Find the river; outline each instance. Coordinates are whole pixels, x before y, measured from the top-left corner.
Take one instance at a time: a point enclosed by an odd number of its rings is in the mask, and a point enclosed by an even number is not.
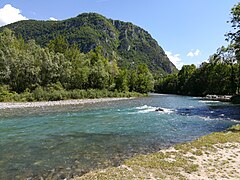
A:
[[[145,153],[154,152],[178,143],[191,141],[199,137],[210,133],[224,130],[240,121],[240,106],[230,104],[225,102],[207,101],[192,97],[169,95],[152,94],[148,97],[110,102],[102,102],[93,104],[30,108],[12,109],[0,109],[0,179],[33,179],[48,178],[55,179],[67,179],[74,176],[83,174],[90,170],[110,166],[117,166],[125,159],[140,153]],[[160,107],[163,111],[154,111]]]

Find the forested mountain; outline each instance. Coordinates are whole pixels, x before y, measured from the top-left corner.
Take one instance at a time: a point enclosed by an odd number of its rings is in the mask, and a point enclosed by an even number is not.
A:
[[[119,66],[123,68],[131,69],[132,66],[136,66],[143,63],[146,64],[153,74],[169,74],[177,71],[176,67],[169,60],[162,48],[158,44],[151,36],[148,32],[141,28],[130,23],[108,19],[101,15],[94,13],[85,13],[76,17],[61,21],[42,21],[30,20],[17,22],[0,28],[0,32],[6,27],[14,31],[17,37],[21,36],[25,40],[35,39],[36,43],[44,47],[48,46],[50,42],[60,36],[64,39],[71,45],[76,44],[82,53],[86,53],[100,45],[103,49],[103,55],[111,61],[116,60]]]

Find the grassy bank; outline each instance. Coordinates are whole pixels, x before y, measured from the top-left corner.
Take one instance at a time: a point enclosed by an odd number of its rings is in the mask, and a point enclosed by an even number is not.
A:
[[[123,92],[104,90],[93,89],[83,90],[75,89],[77,90],[67,90],[60,88],[55,87],[53,88],[45,88],[39,87],[32,91],[32,92],[27,90],[24,92],[19,94],[15,92],[11,92],[6,89],[0,88],[0,102],[25,102],[46,101],[56,101],[60,100],[77,99],[87,99],[104,98],[109,97],[107,98],[112,98],[133,97],[138,97],[147,96],[147,94],[143,94],[135,92]]]
[[[169,149],[159,151],[159,152],[146,155],[140,155],[127,160],[119,167],[113,167],[88,173],[81,177],[75,178],[75,180],[82,179],[154,179],[225,179],[240,179],[240,125],[236,125],[226,131],[214,133],[200,138],[192,142],[177,145]]]

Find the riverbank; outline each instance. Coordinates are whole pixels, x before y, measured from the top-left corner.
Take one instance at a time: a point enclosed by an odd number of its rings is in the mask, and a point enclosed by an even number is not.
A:
[[[89,104],[90,104],[102,102],[118,101],[120,100],[133,99],[133,97],[129,97],[131,98],[105,98],[91,99],[87,99],[69,100],[52,101],[48,101],[30,102],[0,102],[0,109],[8,109],[21,108],[38,107],[58,106],[71,105]]]
[[[178,145],[171,148],[159,151],[159,152],[146,155],[141,155],[131,158],[118,167],[113,167],[88,173],[80,177],[75,177],[74,180],[87,179],[188,179],[192,180],[199,179],[240,179],[240,125],[237,125],[223,132],[214,133],[200,138],[192,142]]]
[[[56,88],[45,89],[40,87],[31,92],[27,91],[25,91],[22,93],[10,92],[6,89],[2,89],[0,86],[0,102],[30,102],[51,101],[69,100],[76,99],[87,99],[108,98],[119,98],[140,97],[147,96],[147,94],[144,94],[136,92],[126,92],[110,91],[106,89],[101,90],[97,89],[86,89],[88,90],[82,89],[68,90]]]
[[[205,100],[218,101],[227,102],[231,102],[231,100],[232,96],[228,95],[206,95],[206,96],[202,98]]]

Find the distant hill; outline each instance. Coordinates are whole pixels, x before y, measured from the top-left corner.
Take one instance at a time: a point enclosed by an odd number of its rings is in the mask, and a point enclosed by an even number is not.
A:
[[[21,21],[2,27],[0,27],[0,32],[6,27],[14,31],[18,37],[20,34],[25,40],[34,39],[39,44],[44,47],[53,39],[60,35],[64,37],[71,44],[76,43],[82,52],[86,53],[98,46],[103,46],[104,55],[110,59],[116,58],[119,66],[129,68],[137,64],[146,63],[151,71],[155,74],[169,74],[177,71],[177,70],[173,63],[169,60],[164,51],[158,44],[156,40],[154,40],[148,32],[141,28],[132,24],[132,23],[108,19],[101,15],[94,13],[83,13],[76,17],[61,21],[43,21],[31,20]]]

